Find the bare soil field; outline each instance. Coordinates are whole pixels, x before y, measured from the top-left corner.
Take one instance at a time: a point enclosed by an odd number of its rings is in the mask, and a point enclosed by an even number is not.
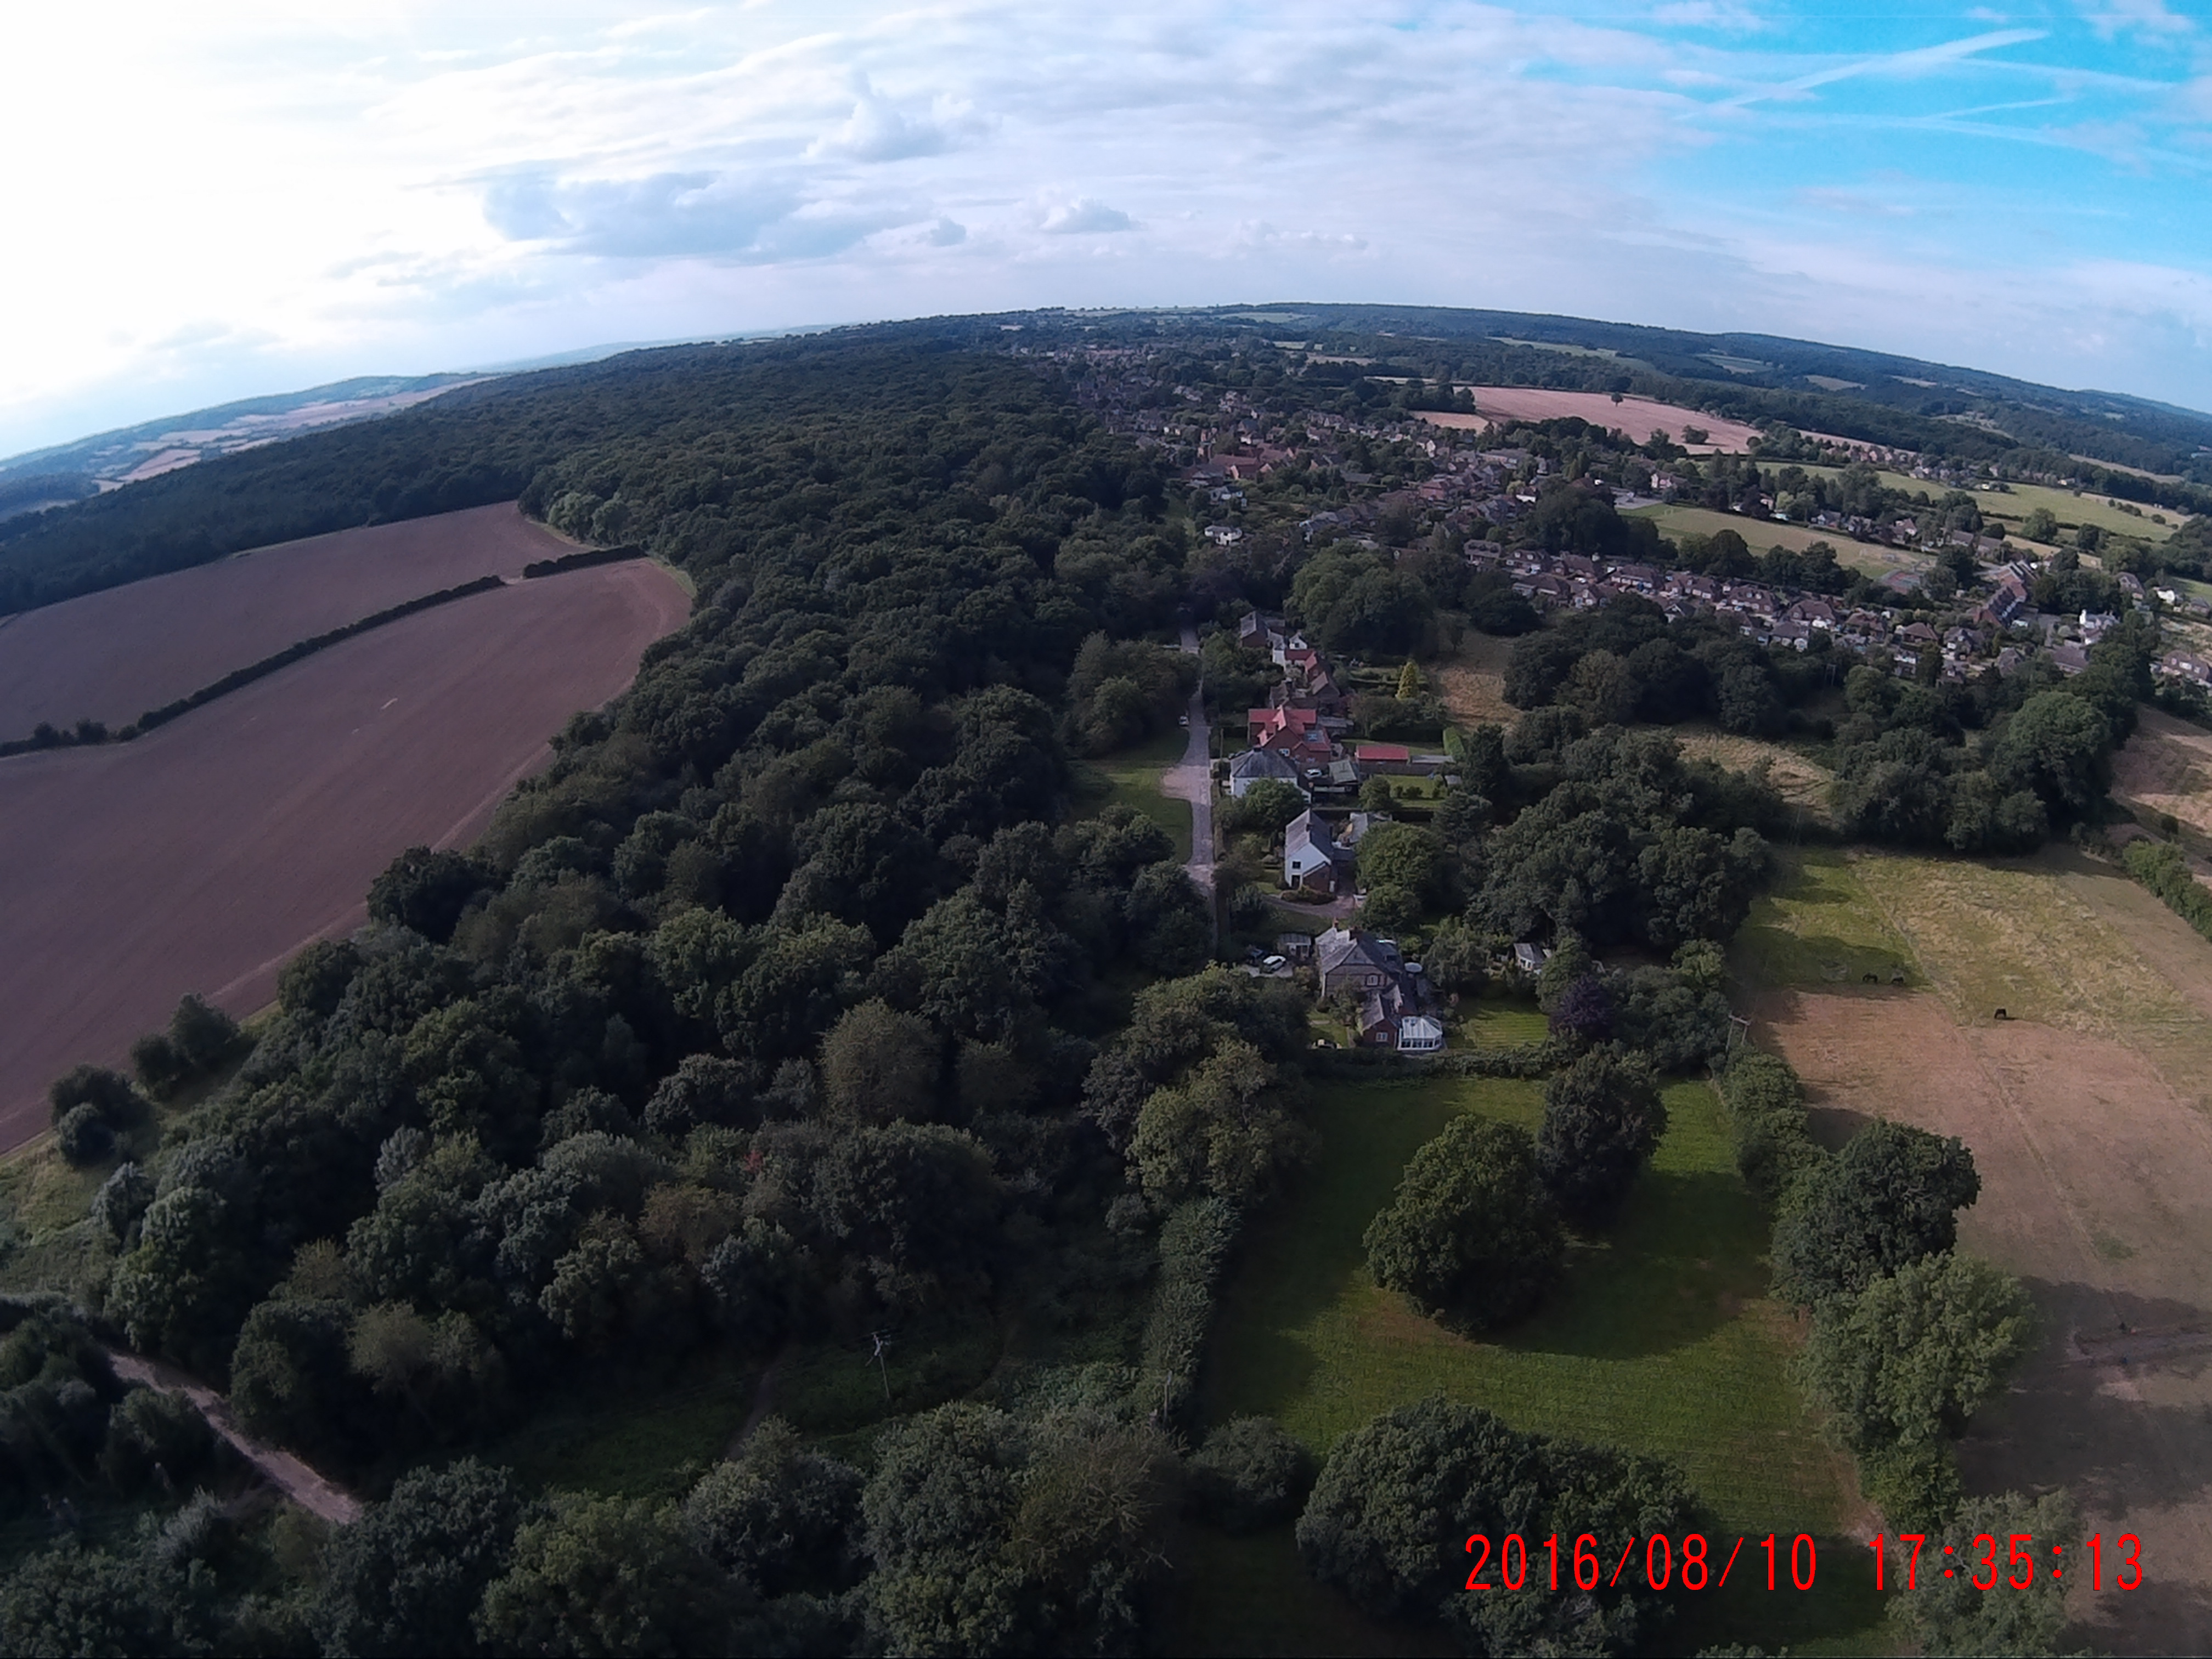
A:
[[[503,794],[550,757],[548,738],[575,710],[598,706],[629,685],[645,647],[683,622],[690,604],[668,572],[643,561],[581,570],[471,596],[347,641],[189,714],[130,744],[31,753],[0,762],[0,1151],[46,1129],[45,1087],[78,1060],[120,1064],[136,1036],[162,1024],[180,994],[198,990],[236,1015],[267,1003],[282,963],[304,944],[360,925],[368,882],[407,845],[465,845],[482,831]]]
[[[2199,850],[2212,839],[2212,732],[2154,709],[2140,709],[2137,729],[2115,758],[2113,794],[2125,805],[2155,816],[2170,814],[2193,833]]]
[[[574,552],[577,546],[503,504],[343,532],[278,544],[33,611],[0,626],[0,740],[27,737],[41,720],[65,728],[87,717],[116,726],[299,641],[415,598],[489,574],[517,575],[528,562]]]
[[[1961,1243],[2024,1279],[2045,1319],[2044,1342],[2004,1398],[1984,1410],[1959,1452],[1970,1491],[2068,1486],[2106,1538],[2131,1530],[2143,1540],[2144,1588],[2073,1595],[2077,1639],[2118,1652],[2200,1651],[2212,1629],[2212,948],[2125,878],[2075,854],[2002,864],[1869,856],[1822,872],[1838,908],[1870,907],[1908,941],[1930,990],[1797,986],[1771,989],[1753,1002],[1759,1040],[1790,1057],[1813,1091],[1816,1131],[1833,1143],[1875,1115],[1961,1137],[1974,1152],[1984,1191],[1961,1219]]]
[[[1528,387],[1463,387],[1473,394],[1478,413],[1474,416],[1426,413],[1423,418],[1448,426],[1467,426],[1496,418],[1546,420],[1578,416],[1595,426],[1621,431],[1634,443],[1646,443],[1655,431],[1664,430],[1678,442],[1685,426],[1699,426],[1710,434],[1706,443],[1685,446],[1693,453],[1743,450],[1761,434],[1759,428],[1692,410],[1629,395],[1616,403],[1609,393]]]

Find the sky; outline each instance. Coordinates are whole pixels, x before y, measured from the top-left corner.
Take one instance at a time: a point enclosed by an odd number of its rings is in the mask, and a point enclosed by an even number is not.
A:
[[[11,14],[9,94],[1,102],[0,455],[217,402],[356,375],[462,369],[597,345],[1009,308],[1328,300],[1474,306],[1823,339],[2212,409],[2212,3],[2090,0],[1874,9],[1776,0],[1587,0],[1579,4],[1149,3],[729,4],[672,9],[570,1],[75,3]]]

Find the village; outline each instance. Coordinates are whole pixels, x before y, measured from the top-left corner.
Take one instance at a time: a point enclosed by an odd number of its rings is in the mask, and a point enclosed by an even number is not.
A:
[[[1541,611],[1588,610],[1627,593],[1650,599],[1673,617],[1717,613],[1759,643],[1807,651],[1826,641],[1861,655],[1879,651],[1897,675],[1960,681],[1990,669],[2006,676],[2040,656],[2069,676],[2088,666],[2088,648],[2120,621],[2117,610],[2038,611],[2032,592],[2050,561],[1997,532],[1953,526],[1942,514],[1893,504],[1877,514],[1812,509],[1765,485],[1758,465],[1740,469],[1721,509],[1742,519],[1747,544],[1763,521],[1808,528],[1906,555],[1952,556],[1977,574],[1950,601],[1935,602],[1921,569],[1901,565],[1871,584],[1893,603],[1843,598],[1767,580],[1731,580],[1640,561],[1610,561],[1490,538],[1531,514],[1547,489],[1571,483],[1625,514],[1718,495],[1691,461],[1656,459],[1680,450],[1662,441],[1628,449],[1607,467],[1564,481],[1552,459],[1519,444],[1498,444],[1444,416],[1387,405],[1358,415],[1306,405],[1289,384],[1264,398],[1233,387],[1162,383],[1147,353],[1122,346],[1066,351],[1085,374],[1078,396],[1111,427],[1160,454],[1199,508],[1203,537],[1224,550],[1260,532],[1247,521],[1248,490],[1265,479],[1327,474],[1340,497],[1295,520],[1294,533],[1304,546],[1340,540],[1382,548],[1392,524],[1462,535],[1467,562],[1476,573],[1498,572]],[[2153,665],[2161,678],[2209,691],[2212,680],[2212,605],[2180,586],[2121,571],[2113,578],[2124,605],[2192,625]],[[1954,492],[2004,488],[1992,471],[1806,434],[1826,460],[1877,463]],[[2035,481],[2068,488],[2071,477],[2036,475]],[[1677,437],[1705,436],[1686,424]]]

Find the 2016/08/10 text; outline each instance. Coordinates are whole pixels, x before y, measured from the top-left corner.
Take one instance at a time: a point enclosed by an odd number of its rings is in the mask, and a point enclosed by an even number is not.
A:
[[[1520,1534],[1507,1534],[1495,1547],[1487,1534],[1470,1534],[1465,1550],[1476,1559],[1465,1583],[1468,1590],[1521,1590],[1529,1586],[1532,1555],[1539,1589],[1588,1590],[1619,1587],[1625,1574],[1639,1577],[1649,1589],[1717,1589],[1725,1585],[1747,1542],[1753,1546],[1752,1571],[1755,1578],[1762,1564],[1765,1589],[1813,1589],[1818,1569],[1818,1544],[1802,1532],[1784,1546],[1772,1533],[1761,1540],[1740,1535],[1716,1573],[1711,1544],[1704,1534],[1692,1533],[1676,1540],[1657,1534],[1646,1538],[1639,1559],[1637,1537],[1632,1535],[1616,1559],[1593,1534],[1582,1534],[1565,1545],[1558,1534],[1531,1546]],[[1941,1568],[1942,1577],[1964,1576],[1976,1589],[2028,1589],[2039,1570],[2032,1534],[2012,1534],[2004,1541],[2010,1552],[2001,1567],[1997,1539],[1980,1534],[1963,1555],[1952,1546],[1939,1546],[1942,1555],[1962,1565]],[[2114,1588],[2130,1591],[2142,1583],[2140,1538],[2130,1532],[2114,1540]],[[1899,1534],[1897,1543],[1905,1567],[1903,1589],[1916,1589],[1924,1534]],[[2100,1533],[2084,1540],[2076,1554],[2087,1554],[2092,1588],[2101,1590],[2105,1583],[2105,1540]],[[1876,1589],[1887,1588],[1886,1537],[1879,1535],[1869,1543],[1876,1556]],[[2065,1546],[2050,1545],[2051,1577],[2063,1580]]]
[[[1778,1544],[1777,1534],[1756,1541],[1740,1536],[1716,1574],[1711,1543],[1704,1534],[1692,1533],[1674,1540],[1664,1534],[1650,1535],[1638,1557],[1638,1539],[1632,1535],[1607,1572],[1609,1553],[1594,1534],[1583,1534],[1565,1544],[1557,1534],[1530,1547],[1520,1534],[1507,1534],[1496,1549],[1495,1580],[1483,1577],[1492,1568],[1492,1542],[1485,1534],[1469,1535],[1465,1548],[1477,1559],[1465,1584],[1468,1589],[1522,1590],[1528,1583],[1531,1553],[1536,1556],[1539,1583],[1556,1591],[1566,1586],[1583,1591],[1619,1585],[1633,1562],[1648,1588],[1662,1590],[1675,1583],[1692,1592],[1723,1587],[1747,1541],[1752,1542],[1755,1557],[1763,1552],[1766,1588],[1775,1589],[1784,1580],[1802,1590],[1812,1589],[1817,1570],[1817,1546],[1811,1535],[1801,1534],[1787,1544]]]

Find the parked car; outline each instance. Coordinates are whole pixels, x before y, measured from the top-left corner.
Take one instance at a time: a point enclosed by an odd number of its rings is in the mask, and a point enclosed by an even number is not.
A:
[[[1287,958],[1279,955],[1272,955],[1266,957],[1261,965],[1270,973],[1278,971],[1287,966]]]

